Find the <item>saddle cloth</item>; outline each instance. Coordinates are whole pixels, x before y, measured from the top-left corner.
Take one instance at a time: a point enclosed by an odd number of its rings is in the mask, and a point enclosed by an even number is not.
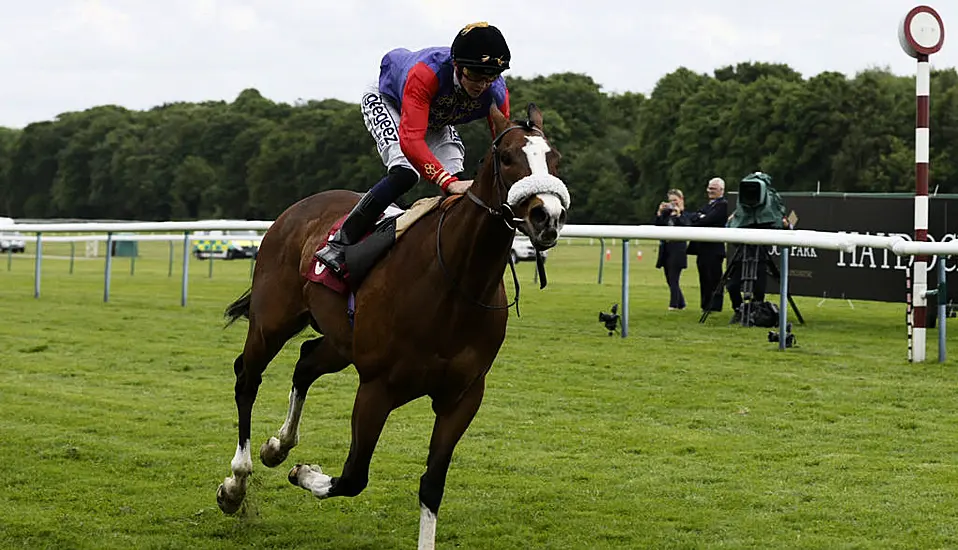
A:
[[[391,205],[379,218],[371,231],[359,243],[346,247],[346,269],[342,279],[328,269],[313,256],[308,269],[304,276],[310,281],[324,285],[341,294],[346,295],[355,292],[376,263],[413,224],[438,206],[444,197],[436,196],[417,200],[407,211]],[[345,221],[347,215],[343,216],[334,223],[325,237],[318,245],[316,250],[320,250]]]

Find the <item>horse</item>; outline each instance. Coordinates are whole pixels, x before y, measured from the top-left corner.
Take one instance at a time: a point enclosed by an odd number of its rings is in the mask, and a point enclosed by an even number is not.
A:
[[[250,288],[226,308],[227,326],[241,317],[249,319],[243,352],[234,360],[235,399],[238,415],[238,444],[230,464],[231,474],[217,489],[217,503],[225,514],[235,514],[244,500],[253,463],[250,455],[251,413],[265,368],[290,339],[310,325],[320,336],[303,342],[293,373],[287,417],[277,433],[261,446],[260,459],[267,468],[280,465],[299,441],[299,425],[308,389],[319,377],[354,365],[360,378],[351,417],[351,445],[340,476],[330,478],[319,466],[299,463],[289,471],[288,481],[320,498],[358,496],[367,485],[371,458],[390,412],[424,395],[430,397],[435,416],[426,467],[419,486],[420,516],[419,548],[434,548],[437,517],[454,448],[474,418],[483,399],[486,376],[505,338],[509,307],[503,279],[516,229],[526,234],[538,250],[554,248],[567,216],[569,193],[557,174],[560,155],[545,138],[541,110],[529,103],[526,121],[509,121],[493,104],[489,118],[494,138],[468,194],[443,198],[442,204],[414,223],[374,266],[353,295],[352,320],[347,314],[348,296],[304,278],[315,252],[333,225],[358,201],[359,194],[344,190],[321,191],[290,206],[272,224],[262,239]]]

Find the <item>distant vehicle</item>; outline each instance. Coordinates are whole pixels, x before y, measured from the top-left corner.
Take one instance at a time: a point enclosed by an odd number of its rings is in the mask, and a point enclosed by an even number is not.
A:
[[[0,252],[6,252],[11,251],[14,253],[25,253],[25,241],[24,237],[21,233],[14,231],[8,232],[0,232]]]
[[[530,240],[527,236],[518,233],[514,238],[512,245],[511,255],[513,263],[517,263],[521,261],[535,261],[536,255],[536,251]],[[547,256],[547,252],[543,251],[542,253],[545,258]]]
[[[196,231],[193,236],[201,236],[206,238],[197,239],[193,241],[193,254],[198,259],[226,259],[255,258],[258,252],[261,237],[256,231],[248,230],[228,231],[215,230],[211,231]]]

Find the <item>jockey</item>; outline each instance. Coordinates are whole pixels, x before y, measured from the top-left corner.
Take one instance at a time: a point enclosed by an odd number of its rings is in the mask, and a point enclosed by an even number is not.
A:
[[[493,102],[505,116],[509,118],[509,98],[502,72],[509,68],[510,51],[500,30],[483,21],[465,26],[453,40],[451,47],[436,47],[415,51],[400,48],[390,51],[382,58],[378,86],[371,88],[362,98],[361,109],[366,127],[376,141],[377,148],[388,173],[366,193],[351,211],[341,227],[316,254],[317,259],[339,276],[343,276],[346,246],[359,242],[389,205],[415,185],[422,176],[450,194],[464,194],[472,184],[472,180],[461,180],[465,150],[455,125],[489,117],[489,110]]]

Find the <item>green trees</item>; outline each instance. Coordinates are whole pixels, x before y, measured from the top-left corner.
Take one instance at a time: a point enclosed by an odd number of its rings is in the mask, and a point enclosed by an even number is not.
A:
[[[914,186],[914,79],[872,68],[851,77],[829,72],[805,78],[784,64],[747,63],[716,69],[711,76],[680,68],[660,79],[651,94],[606,94],[590,76],[571,73],[509,80],[513,119],[523,118],[527,103],[536,102],[544,112],[547,135],[562,154],[561,173],[573,197],[570,223],[646,223],[668,188],[684,189],[690,207],[701,203],[708,178],[722,176],[732,189],[741,177],[757,169],[769,172],[778,191],[821,190],[855,192],[911,191]],[[336,188],[366,190],[385,172],[356,104],[329,99],[288,105],[271,101],[249,88],[231,102],[173,103],[138,112],[115,106],[100,106],[15,130],[0,128],[0,214],[9,216],[158,220],[214,217],[271,219],[295,201],[316,192]],[[958,192],[958,72],[951,68],[932,73],[931,186],[941,192]],[[472,177],[492,139],[487,125],[479,122],[459,127],[467,150],[466,173]],[[421,182],[404,201],[438,193],[435,187]]]

